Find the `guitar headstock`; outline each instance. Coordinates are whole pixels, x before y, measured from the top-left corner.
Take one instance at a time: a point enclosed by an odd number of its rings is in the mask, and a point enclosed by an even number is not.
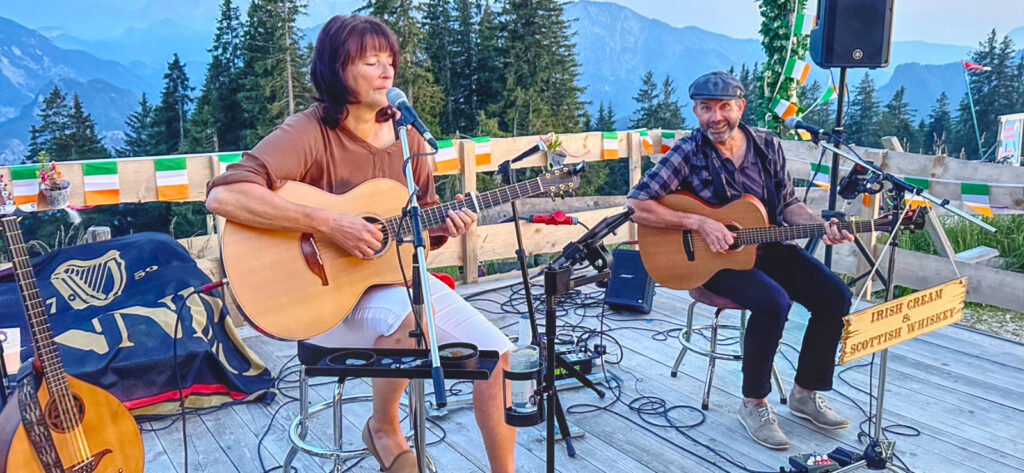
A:
[[[0,217],[4,217],[13,215],[16,209],[12,194],[8,188],[3,175],[0,175]]]
[[[573,166],[563,166],[559,168],[546,171],[538,177],[541,186],[544,190],[543,193],[547,193],[553,198],[561,196],[572,195],[579,186],[580,182],[580,176],[586,169],[585,162],[581,162]]]
[[[922,230],[925,224],[925,219],[930,208],[924,206],[917,206],[905,210],[898,222],[894,222],[893,215],[888,215],[874,220],[874,231],[888,232],[892,231],[895,224],[901,227],[902,230],[908,230],[911,232]]]

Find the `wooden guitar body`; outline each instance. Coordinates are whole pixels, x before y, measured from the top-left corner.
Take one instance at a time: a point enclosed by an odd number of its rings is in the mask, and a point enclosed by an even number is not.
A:
[[[143,471],[145,458],[142,441],[136,422],[127,409],[115,397],[104,390],[68,375],[66,380],[76,400],[76,407],[81,413],[81,422],[77,430],[81,437],[74,432],[62,432],[51,424],[49,429],[65,471],[72,473],[85,472],[108,473],[135,473]],[[7,450],[0,455],[0,472],[19,473],[46,473],[39,461],[22,423],[16,395],[11,395],[11,401],[0,414],[0,446],[7,446]],[[44,382],[38,392],[38,399],[45,412],[56,407]]]
[[[222,258],[230,286],[246,318],[265,334],[282,339],[306,339],[327,331],[342,321],[365,291],[374,285],[399,283],[403,281],[396,255],[396,243],[387,238],[381,251],[371,260],[364,260],[350,255],[329,240],[314,239],[327,284],[311,269],[301,247],[301,233],[261,229],[229,221],[223,231]],[[289,182],[274,192],[292,202],[360,216],[372,222],[381,222],[387,217],[400,214],[407,198],[407,188],[390,179],[373,179],[342,195],[335,195],[299,182]],[[413,246],[404,244],[401,251],[406,274],[411,277]]]
[[[701,285],[723,268],[742,270],[753,268],[756,257],[756,245],[742,246],[723,253],[712,253],[698,232],[659,228],[638,225],[639,250],[645,267],[652,278],[663,286],[675,289],[690,289]],[[737,229],[763,227],[768,225],[767,215],[763,206],[754,196],[746,195],[724,206],[709,206],[691,194],[677,193],[663,196],[660,203],[676,211],[704,215],[720,222],[735,232]]]

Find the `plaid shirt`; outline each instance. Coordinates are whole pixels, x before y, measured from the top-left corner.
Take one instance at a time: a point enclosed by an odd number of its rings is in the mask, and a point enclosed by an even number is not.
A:
[[[723,205],[739,198],[744,194],[736,178],[736,168],[731,160],[723,158],[711,139],[702,131],[698,130],[679,140],[673,147],[655,166],[648,170],[638,184],[631,189],[626,198],[645,200],[658,200],[664,195],[678,191],[686,191],[695,195],[710,205]],[[772,224],[777,225],[782,222],[783,209],[799,202],[795,194],[791,178],[785,167],[785,158],[779,137],[764,129],[748,127],[740,122],[739,129],[746,133],[755,157],[761,165],[764,192],[760,199],[765,206]]]

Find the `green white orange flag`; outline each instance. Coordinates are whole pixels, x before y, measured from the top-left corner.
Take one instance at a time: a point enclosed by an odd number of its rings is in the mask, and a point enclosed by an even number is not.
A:
[[[228,165],[239,162],[241,158],[242,154],[241,152],[235,152],[231,153],[222,153],[217,155],[219,163],[219,169],[221,174],[225,172]]]
[[[39,165],[34,164],[29,165],[11,166],[10,172],[12,183],[13,198],[15,205],[19,205],[36,202],[36,198],[39,191]]]
[[[644,152],[650,154],[654,152],[653,145],[649,133],[647,129],[640,129],[638,132],[641,138],[641,144]]]
[[[676,138],[675,131],[660,131],[661,138],[661,142],[660,153],[666,153],[674,146],[676,142]]]
[[[912,194],[904,198],[905,205],[911,208],[923,206],[930,206],[930,202],[922,197]],[[928,179],[911,177],[904,177],[903,179],[908,183],[909,183],[925,190],[929,190],[930,186],[930,182]]]
[[[157,193],[157,199],[163,201],[178,200],[184,200],[188,198],[190,190],[188,181],[186,157],[171,157],[169,158],[158,158],[153,161],[156,179]]]
[[[95,205],[114,204],[120,202],[118,170],[118,165],[115,160],[95,162],[91,161],[83,162],[82,165],[86,205]]]
[[[961,182],[961,200],[970,208],[985,216],[992,217],[993,215],[989,199],[989,188],[988,184],[981,183]]]
[[[475,143],[475,160],[477,166],[487,165],[491,163],[491,137],[487,136],[472,138]]]
[[[795,34],[809,35],[814,25],[815,17],[806,15],[801,13],[794,14],[793,30]]]
[[[810,163],[810,172],[812,184],[827,189],[830,187],[830,173],[831,171],[830,166],[822,164],[820,165],[816,163]]]
[[[776,96],[771,103],[771,108],[773,112],[783,120],[797,114],[799,108],[796,104]]]
[[[827,102],[835,98],[837,94],[838,90],[838,86],[830,84],[825,90],[822,95],[818,100],[819,103]]]
[[[602,132],[602,159],[608,160],[609,159],[619,159],[618,144],[618,133],[613,131],[611,132]]]
[[[804,61],[794,58],[790,58],[787,62],[783,72],[784,76],[798,80],[801,85],[805,83],[809,74],[811,67],[809,64]]]
[[[443,173],[459,169],[460,165],[457,151],[452,140],[442,140],[438,142],[438,151],[434,157],[435,165],[435,173]]]

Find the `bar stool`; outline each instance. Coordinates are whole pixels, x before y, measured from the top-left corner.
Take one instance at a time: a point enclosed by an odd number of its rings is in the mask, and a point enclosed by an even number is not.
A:
[[[316,377],[335,377],[326,374],[310,375],[307,370],[311,367],[317,366],[328,354],[337,352],[340,348],[319,346],[305,341],[298,341],[297,346],[297,357],[300,364],[299,391],[299,414],[291,423],[289,429],[289,439],[292,444],[282,464],[282,471],[290,473],[292,461],[299,452],[333,461],[332,473],[340,473],[343,469],[345,461],[371,455],[366,448],[344,449],[342,441],[343,437],[343,405],[348,403],[371,402],[372,394],[344,396],[344,385],[346,378],[338,376],[331,399],[311,406],[309,399],[309,380]],[[332,412],[333,424],[333,445],[327,447],[311,444],[305,440],[308,433],[310,420],[313,415],[326,410]],[[428,455],[426,460],[429,471],[437,471]],[[407,400],[403,398],[402,403],[407,406]],[[407,433],[407,439],[413,434]],[[318,371],[324,371],[321,366]]]
[[[714,374],[715,364],[718,359],[726,360],[741,361],[743,357],[743,338],[746,331],[747,309],[700,286],[688,291],[693,301],[688,307],[686,327],[682,329],[678,337],[681,347],[680,351],[672,367],[671,376],[676,378],[681,362],[688,351],[692,351],[699,355],[709,357],[709,363],[701,406],[702,410],[708,410],[712,379]],[[739,332],[739,351],[719,351],[718,342],[719,330],[734,330]],[[716,308],[711,324],[693,326],[693,319],[695,308],[698,303],[704,304]],[[739,324],[720,324],[722,312],[729,309],[740,310]],[[691,341],[692,334],[710,329],[709,348],[705,348],[697,345]],[[778,388],[781,404],[786,404],[787,400],[780,375],[774,362],[772,366],[773,378]]]

